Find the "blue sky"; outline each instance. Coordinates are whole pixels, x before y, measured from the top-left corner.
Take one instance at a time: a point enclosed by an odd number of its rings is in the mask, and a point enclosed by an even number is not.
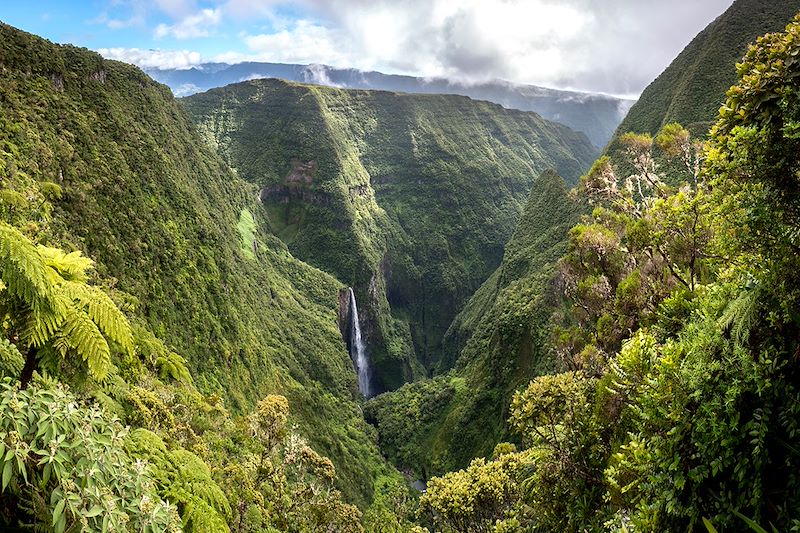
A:
[[[418,0],[295,0],[154,0],[18,1],[0,0],[0,20],[56,42],[67,42],[99,51],[107,57],[135,63],[144,67],[185,68],[203,61],[238,62],[248,60],[293,63],[315,63],[424,76],[441,76],[464,81],[481,81],[498,78],[515,82],[624,95],[636,95],[663,70],[692,37],[729,6],[732,0]]]

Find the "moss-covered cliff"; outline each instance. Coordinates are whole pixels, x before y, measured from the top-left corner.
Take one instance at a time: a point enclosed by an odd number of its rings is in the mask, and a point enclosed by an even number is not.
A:
[[[456,96],[400,94],[376,91],[343,90],[270,80],[253,80],[185,98],[183,103],[209,141],[242,177],[260,187],[262,204],[273,232],[286,242],[292,253],[355,287],[359,306],[365,309],[366,332],[381,389],[390,390],[439,366],[442,352],[442,338],[463,304],[500,263],[505,242],[510,238],[535,176],[550,167],[574,181],[597,154],[586,137],[538,116]]]

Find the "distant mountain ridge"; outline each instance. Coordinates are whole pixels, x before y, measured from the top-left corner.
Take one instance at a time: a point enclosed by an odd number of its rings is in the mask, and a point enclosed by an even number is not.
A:
[[[344,88],[383,90],[394,92],[439,94],[457,94],[479,100],[486,100],[509,108],[536,112],[544,118],[558,122],[586,134],[595,146],[602,148],[606,144],[634,101],[606,95],[558,90],[531,85],[514,84],[500,80],[476,84],[467,84],[440,78],[425,78],[351,69],[340,69],[318,64],[307,65],[253,62],[235,64],[219,63],[205,63],[189,69],[143,69],[154,79],[169,86],[175,95],[181,97],[238,82],[260,78],[272,78]]]

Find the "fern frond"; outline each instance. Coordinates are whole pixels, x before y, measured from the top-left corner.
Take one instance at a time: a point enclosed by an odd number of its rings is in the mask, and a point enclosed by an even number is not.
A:
[[[162,355],[158,355],[156,362],[156,367],[158,368],[159,376],[163,379],[170,378],[176,381],[183,382],[192,383],[192,379],[188,369],[185,365],[185,359],[178,354],[170,351]]]
[[[70,307],[67,312],[64,324],[61,333],[68,343],[87,364],[90,375],[99,380],[105,379],[111,367],[110,349],[106,340],[95,322],[82,309],[75,307]]]
[[[728,304],[718,322],[720,329],[729,329],[734,340],[740,345],[746,343],[752,330],[756,324],[758,317],[758,301],[760,294],[760,290],[757,285],[755,288],[742,290],[739,295]]]
[[[184,496],[184,500],[180,514],[183,524],[185,530],[197,533],[218,533],[229,532],[230,530],[225,520],[207,503],[201,499],[193,495]],[[168,493],[168,497],[173,496]]]
[[[16,209],[25,209],[28,205],[28,201],[24,195],[12,189],[6,188],[0,190],[0,205],[4,205]]]
[[[7,376],[15,377],[19,376],[24,365],[24,359],[23,357],[15,345],[3,337],[0,341],[0,377]]]
[[[93,268],[94,262],[90,259],[82,255],[80,251],[75,251],[67,253],[60,249],[39,245],[37,248],[46,265],[54,269],[66,280],[87,282],[88,278],[88,274]]]
[[[223,516],[230,516],[231,512],[230,505],[224,493],[211,477],[211,472],[207,464],[189,450],[179,449],[171,452],[174,463],[178,470],[178,476],[175,482],[182,490],[200,499],[207,504],[216,512]]]
[[[28,344],[37,347],[41,347],[51,340],[63,323],[64,317],[63,312],[59,313],[55,313],[48,310],[38,312],[34,311],[23,316],[23,321],[20,325],[20,338]],[[63,302],[59,302],[59,307],[64,308]]]
[[[18,298],[35,313],[45,313],[49,311],[57,315],[61,310],[55,300],[54,289],[48,274],[48,268],[39,252],[30,240],[14,227],[4,222],[0,222],[0,278],[6,286],[9,293]]]
[[[98,287],[72,281],[64,281],[60,289],[65,298],[73,302],[78,309],[85,310],[89,317],[106,337],[116,344],[129,356],[133,356],[134,352],[133,334],[127,319],[107,294]]]

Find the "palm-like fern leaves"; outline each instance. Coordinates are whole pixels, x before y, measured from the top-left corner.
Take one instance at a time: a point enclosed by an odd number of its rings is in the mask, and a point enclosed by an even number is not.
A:
[[[108,340],[113,342],[128,355],[132,355],[134,350],[133,335],[129,324],[125,316],[107,294],[97,287],[73,281],[65,281],[61,286],[61,293],[75,308],[80,314],[86,314]]]
[[[65,309],[61,300],[57,296],[51,270],[43,260],[39,252],[32,242],[17,229],[5,223],[0,223],[0,279],[5,285],[5,296],[10,299],[9,304],[14,304],[28,311],[23,330],[33,344],[37,346],[43,344],[44,339],[54,334],[59,325],[58,317],[64,314]]]
[[[87,365],[90,375],[103,380],[111,367],[111,351],[109,341],[126,354],[132,355],[134,351],[133,335],[127,319],[107,294],[97,287],[86,284],[93,262],[78,252],[66,253],[58,249],[34,245],[27,237],[10,225],[0,222],[0,281],[7,287],[0,292],[0,304],[14,326],[22,344],[28,346],[29,357],[41,348],[54,351],[63,357],[77,354]]]

